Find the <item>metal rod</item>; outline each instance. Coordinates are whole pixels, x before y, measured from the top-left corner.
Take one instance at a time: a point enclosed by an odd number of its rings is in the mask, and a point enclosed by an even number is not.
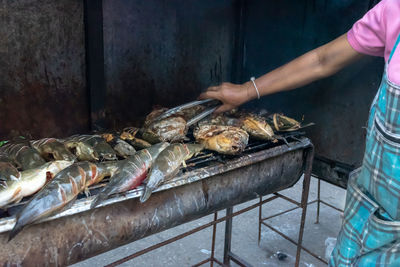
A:
[[[301,203],[301,206],[303,210],[302,213],[300,226],[299,233],[297,249],[295,266],[297,267],[299,266],[301,249],[302,245],[302,241],[304,230],[307,208],[307,204],[309,192],[310,183],[311,179],[312,166],[314,153],[314,149],[312,145],[310,148],[306,149],[305,153],[306,153],[305,171],[304,174],[303,187]]]
[[[212,258],[207,258],[209,259],[206,259],[200,262],[193,265],[191,266],[193,267],[197,267],[202,265],[208,262],[212,262]]]
[[[252,265],[240,257],[235,254],[231,252],[228,253],[230,259],[234,262],[240,266],[245,267],[252,267]]]
[[[261,236],[261,230],[262,214],[262,205],[260,205],[259,208],[259,214],[258,229],[258,245],[260,244]],[[262,196],[260,196],[259,199],[259,203],[263,202],[262,201]]]
[[[261,223],[266,226],[281,236],[295,245],[298,246],[298,243],[278,230],[276,229],[272,226],[264,222]],[[326,264],[328,263],[322,258],[318,255],[317,255],[308,249],[302,246],[300,246],[301,248],[302,249],[314,257],[323,262]]]
[[[257,207],[274,199],[278,198],[277,196],[273,196],[264,200],[260,203],[257,203],[240,210],[231,214],[232,215],[227,215],[214,221],[208,223],[181,234],[169,239],[146,248],[133,254],[127,256],[119,260],[109,264],[104,267],[110,267],[119,265],[125,262],[156,249],[181,239],[185,237],[207,228],[213,225],[224,221],[228,219],[239,215]]]
[[[225,234],[224,253],[223,263],[225,266],[229,266],[230,264],[230,259],[229,254],[231,250],[231,246],[232,230],[232,217],[233,209],[232,207],[228,207],[226,210],[226,215],[227,217],[230,216],[226,221],[225,228]]]
[[[272,193],[275,195],[279,196],[279,197],[288,201],[300,207],[301,207],[301,203],[298,202],[290,198],[279,193]]]
[[[330,207],[340,212],[344,212],[344,210],[338,208],[322,200],[320,200],[320,202],[328,206],[329,207]]]
[[[214,259],[215,250],[215,246],[216,230],[217,224],[214,224],[213,227],[212,240],[211,253],[211,257],[209,258]],[[214,221],[216,221],[217,220],[218,212],[215,212],[214,215]],[[214,267],[213,266],[214,261],[212,260],[211,259],[210,266],[210,267]]]
[[[262,219],[262,221],[271,219],[272,218],[282,215],[297,209],[300,209],[300,207],[296,207],[289,209],[273,215],[267,217]]]
[[[318,183],[317,198],[317,211],[316,220],[315,224],[318,224],[319,222],[320,206],[321,200],[320,195],[321,185],[321,181],[322,180],[318,179]]]

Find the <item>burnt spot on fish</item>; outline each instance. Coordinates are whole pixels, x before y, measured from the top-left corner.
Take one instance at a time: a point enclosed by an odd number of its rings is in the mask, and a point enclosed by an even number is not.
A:
[[[50,171],[47,171],[46,174],[46,183],[47,183],[51,180],[52,180],[54,176],[53,175]]]

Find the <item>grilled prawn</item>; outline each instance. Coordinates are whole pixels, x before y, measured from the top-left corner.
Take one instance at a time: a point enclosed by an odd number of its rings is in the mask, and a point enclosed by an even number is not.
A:
[[[24,228],[27,225],[49,216],[63,209],[68,204],[72,204],[79,193],[85,190],[91,185],[98,183],[106,176],[110,176],[115,170],[115,165],[97,164],[86,162],[78,162],[61,171],[34,196],[16,215],[16,223],[9,235],[10,240]]]
[[[111,180],[102,190],[96,197],[91,206],[93,208],[95,207],[108,197],[111,194],[124,192],[133,189],[142,183],[146,176],[148,170],[161,151],[165,149],[169,144],[165,142],[154,145],[149,148],[140,150],[134,155],[123,161],[118,170],[111,178]]]
[[[172,144],[163,150],[155,160],[149,172],[148,176],[145,181],[145,189],[140,199],[141,202],[145,202],[150,196],[153,190],[155,190],[159,185],[165,181],[174,177],[179,171],[180,166],[187,160],[196,154],[203,150],[204,146],[199,144]]]

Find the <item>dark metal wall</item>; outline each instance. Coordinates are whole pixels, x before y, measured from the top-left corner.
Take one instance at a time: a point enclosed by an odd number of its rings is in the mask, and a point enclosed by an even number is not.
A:
[[[45,0],[4,0],[0,4],[0,140],[16,134],[31,135],[35,137],[48,136],[62,136],[81,131],[87,131],[89,126],[88,115],[85,69],[84,29],[83,18],[83,2],[78,0],[61,0],[57,1]]]
[[[107,94],[106,106],[107,118],[112,126],[124,126],[131,122],[135,123],[147,114],[154,105],[171,106],[193,100],[204,89],[209,86],[223,81],[230,80],[235,30],[235,1],[225,0],[218,1],[208,0],[192,0],[188,1],[174,0],[151,0],[147,1],[135,0],[130,1],[117,0],[113,1],[103,1],[104,19],[104,29],[105,71]]]
[[[364,148],[365,131],[362,127],[366,125],[369,106],[378,88],[383,68],[383,59],[369,57],[364,59],[330,78],[322,80],[304,88],[267,97],[259,101],[252,102],[249,106],[285,113],[300,120],[303,114],[306,122],[315,122],[316,126],[307,129],[308,135],[314,143],[317,155],[333,160],[356,166],[360,165]],[[289,61],[294,58],[347,32],[355,21],[361,17],[376,1],[355,0],[337,1],[313,0],[277,0],[265,1],[247,0],[246,5],[244,27],[244,69],[241,77],[243,82],[253,76],[259,76]]]

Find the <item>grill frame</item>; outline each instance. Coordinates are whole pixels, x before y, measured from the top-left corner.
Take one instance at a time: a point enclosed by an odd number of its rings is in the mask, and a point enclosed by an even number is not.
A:
[[[26,228],[10,242],[6,243],[8,235],[4,227],[12,228],[14,221],[9,218],[7,222],[1,220],[0,225],[4,231],[0,234],[0,243],[4,249],[0,253],[0,261],[11,264],[26,263],[35,264],[51,263],[57,255],[58,264],[64,265],[71,264],[141,238],[207,215],[219,210],[268,194],[290,187],[297,182],[303,172],[305,163],[305,151],[312,145],[309,139],[301,137],[300,141],[292,141],[290,147],[284,144],[268,149],[234,158],[224,163],[217,163],[201,169],[187,172],[178,176],[168,184],[164,185],[157,190],[147,202],[142,205],[138,203],[139,190],[134,190],[124,195],[118,195],[102,204],[103,206],[92,210],[88,209],[93,198],[83,199],[79,201],[70,209],[39,223]],[[37,257],[44,251],[49,251],[45,256]],[[182,213],[171,211],[182,208]],[[158,223],[152,222],[157,217]]]

